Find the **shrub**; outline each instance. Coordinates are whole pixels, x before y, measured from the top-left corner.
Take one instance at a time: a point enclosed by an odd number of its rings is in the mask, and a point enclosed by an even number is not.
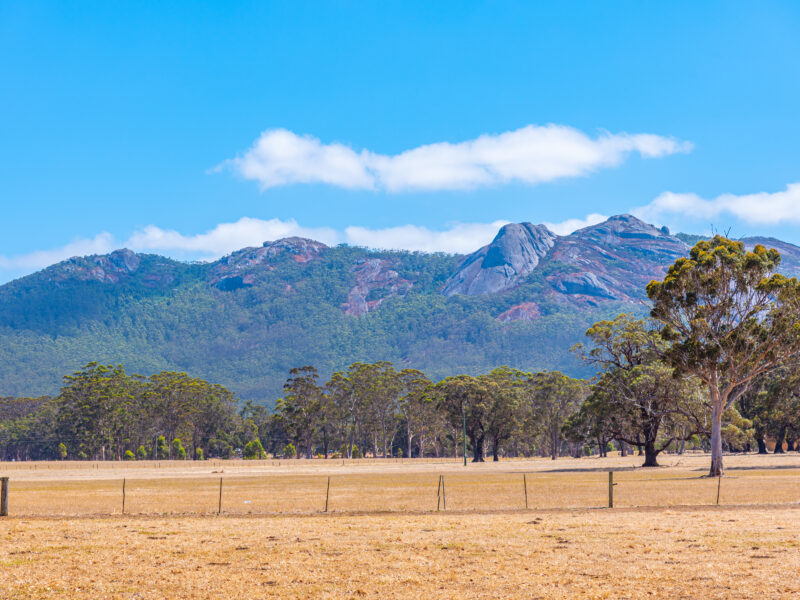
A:
[[[140,445],[136,452],[137,459],[140,460],[146,460],[147,458],[147,451],[143,445]]]
[[[67,449],[64,443],[63,442],[58,444],[58,450],[59,456],[61,460],[65,460],[67,457]]]
[[[164,436],[158,436],[156,444],[156,459],[160,460],[164,460],[169,458],[169,447]]]
[[[185,449],[182,444],[181,440],[179,438],[175,438],[172,443],[172,449],[173,459],[184,460],[186,459],[186,453]]]
[[[289,443],[284,447],[283,452],[283,457],[286,458],[293,458],[297,455],[296,450],[293,444]]]
[[[404,453],[402,448],[398,447],[396,450],[395,455],[398,458],[402,458],[404,457]]]
[[[203,461],[204,459],[204,454],[203,449],[198,447],[195,452],[195,456],[196,460]]]
[[[134,454],[131,450],[126,450],[122,458],[126,461],[132,461],[136,460],[136,458]]]
[[[243,458],[251,460],[257,459],[261,459],[266,458],[266,454],[260,440],[256,439],[251,441],[246,444],[243,453]]]

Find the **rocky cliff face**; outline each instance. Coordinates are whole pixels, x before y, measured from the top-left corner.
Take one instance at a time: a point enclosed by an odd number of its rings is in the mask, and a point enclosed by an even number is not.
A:
[[[119,249],[107,255],[100,255],[84,257],[74,257],[50,268],[53,281],[58,282],[69,280],[87,281],[92,280],[108,283],[116,283],[137,271],[141,262],[140,256],[128,249]]]
[[[213,267],[210,274],[209,282],[220,289],[227,291],[253,285],[260,270],[274,270],[274,266],[269,265],[270,261],[282,255],[289,255],[295,262],[306,263],[316,258],[328,249],[327,245],[310,239],[295,237],[290,237],[271,242],[264,242],[261,248],[249,247],[235,252],[219,260]]]
[[[688,253],[688,246],[664,230],[653,227],[630,215],[619,215],[599,224],[579,230],[568,236],[557,236],[541,225],[532,225],[528,223],[507,225],[498,234],[494,241],[466,258],[444,287],[443,293],[449,296],[455,294],[476,295],[502,292],[523,283],[530,274],[541,271],[555,294],[574,300],[596,303],[604,299],[637,302],[643,299],[645,285],[653,279],[661,278],[673,260]],[[514,315],[506,315],[505,320],[511,319]]]
[[[490,244],[467,256],[456,273],[446,282],[443,293],[448,296],[456,294],[474,295],[489,294],[503,291],[517,285],[535,269],[541,260],[552,248],[557,237],[543,225],[534,225],[530,223],[504,225]]]
[[[346,314],[353,316],[363,316],[368,312],[375,309],[388,298],[398,296],[404,296],[412,287],[413,283],[403,278],[393,269],[390,260],[376,258],[359,261],[352,269],[356,278],[356,285],[349,291],[348,300],[343,306]]]
[[[656,228],[630,215],[614,216],[602,223],[579,230],[568,236],[559,238],[547,258],[548,266],[561,268],[552,268],[546,279],[556,292],[586,300],[611,299],[629,302],[638,302],[645,298],[645,287],[651,280],[663,278],[668,267],[678,258],[687,254],[689,247],[680,240],[670,235],[668,231]]]

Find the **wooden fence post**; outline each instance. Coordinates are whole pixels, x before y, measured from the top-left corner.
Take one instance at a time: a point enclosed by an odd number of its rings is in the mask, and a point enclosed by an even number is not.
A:
[[[608,483],[608,507],[613,509],[613,490],[614,486],[613,477],[613,471],[609,471],[608,476],[609,474]]]
[[[439,511],[440,509],[441,494],[442,480],[442,476],[441,474],[438,481],[437,492],[437,509],[435,510]]]
[[[328,510],[329,502],[330,480],[330,476],[328,476],[327,483],[326,495],[325,504],[325,511],[327,514]]]
[[[126,489],[126,480],[124,477],[123,481],[122,492],[122,513],[124,516],[125,512]]]
[[[524,492],[525,500],[525,509],[528,509],[528,497],[527,488],[526,475],[524,472],[523,475]]]
[[[721,479],[721,475],[718,475],[718,485],[716,499],[716,505],[719,505],[720,495]]]
[[[446,504],[446,499],[445,484],[443,475],[441,475],[441,486],[442,492],[443,506],[443,510],[447,511]]]
[[[8,516],[8,501],[9,481],[9,477],[2,477],[0,480],[0,516]]]
[[[220,476],[219,491],[218,513],[219,514],[221,514],[222,502],[222,492],[223,478],[221,477]]]

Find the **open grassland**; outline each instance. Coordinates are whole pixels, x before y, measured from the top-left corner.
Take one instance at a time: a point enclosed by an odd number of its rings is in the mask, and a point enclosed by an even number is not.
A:
[[[0,598],[112,598],[116,599],[187,598],[791,598],[800,597],[800,455],[726,457],[727,472],[720,482],[720,507],[715,506],[718,480],[706,478],[708,456],[664,456],[661,469],[641,469],[639,457],[513,460],[464,467],[455,461],[308,461],[0,464],[0,474],[11,477],[10,517],[0,519]],[[439,475],[444,478],[448,511],[436,512]],[[615,470],[615,509],[608,510],[608,469]],[[126,481],[126,515],[121,514],[122,478]],[[331,482],[328,514],[323,514],[328,478]],[[223,514],[218,517],[220,479],[223,483]],[[530,510],[524,510],[526,480]]]
[[[326,461],[322,460],[129,463],[0,463],[0,474],[11,477],[10,514],[20,516],[77,516],[121,514],[124,478],[126,514],[215,514],[220,508],[220,480],[222,484],[222,512],[226,514],[304,514],[324,511],[328,495],[328,510],[337,513],[372,512],[429,512],[438,507],[461,511],[519,510],[527,506],[532,509],[594,508],[608,505],[608,470],[615,470],[614,502],[616,507],[658,507],[712,505],[719,499],[721,505],[795,504],[800,501],[800,454],[726,456],[727,471],[721,482],[705,477],[709,458],[704,455],[663,456],[663,468],[640,469],[641,457],[623,457],[546,460],[512,460],[467,466],[455,461]],[[439,499],[439,475],[445,480],[444,498]]]
[[[0,597],[20,599],[57,598],[105,599],[194,598],[683,598],[798,598],[800,592],[800,509],[786,507],[709,507],[699,508],[538,511],[484,514],[468,513],[347,515],[180,517],[12,518],[0,521]]]

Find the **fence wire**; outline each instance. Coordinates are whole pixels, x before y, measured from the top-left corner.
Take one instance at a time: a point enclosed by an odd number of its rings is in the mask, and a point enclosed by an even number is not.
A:
[[[9,514],[13,516],[81,516],[119,514],[123,512],[123,486],[125,514],[194,514],[232,514],[294,514],[324,512],[326,505],[331,513],[375,512],[427,512],[436,510],[440,488],[440,475],[444,484],[448,510],[474,511],[602,508],[608,505],[608,475],[606,471],[578,472],[528,472],[468,471],[318,474],[220,473],[149,477],[110,476],[106,470],[101,474],[70,479],[16,479],[10,472]],[[796,504],[800,499],[800,469],[782,470],[729,471],[721,480],[690,473],[626,471],[614,472],[614,507],[658,507],[715,505],[719,494],[719,505]]]

